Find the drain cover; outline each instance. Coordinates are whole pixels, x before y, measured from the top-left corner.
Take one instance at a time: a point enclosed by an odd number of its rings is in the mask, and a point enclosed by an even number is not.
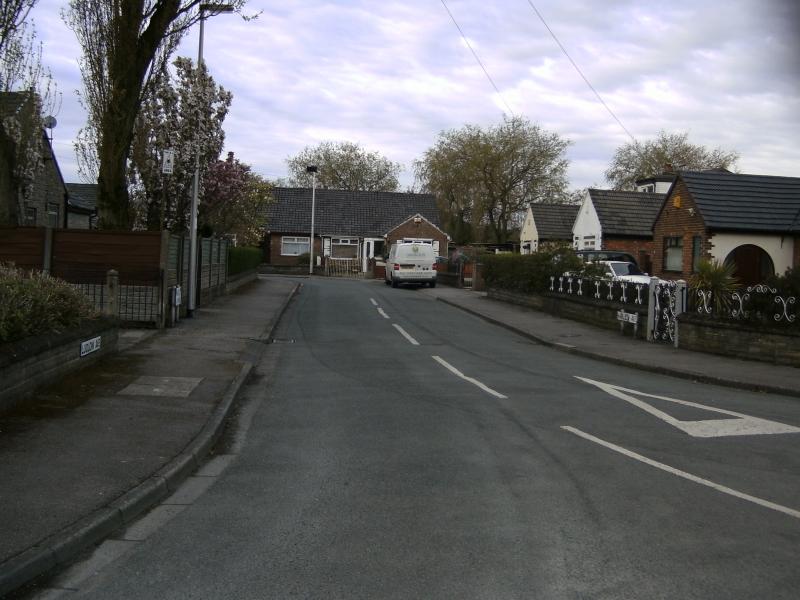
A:
[[[272,338],[270,343],[277,344],[290,344],[295,343],[295,340],[292,338]]]

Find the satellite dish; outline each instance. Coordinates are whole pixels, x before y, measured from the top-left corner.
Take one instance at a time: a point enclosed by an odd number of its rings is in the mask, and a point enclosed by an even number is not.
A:
[[[43,123],[44,127],[48,129],[52,129],[57,125],[57,121],[55,117],[51,116],[47,116],[43,119]]]

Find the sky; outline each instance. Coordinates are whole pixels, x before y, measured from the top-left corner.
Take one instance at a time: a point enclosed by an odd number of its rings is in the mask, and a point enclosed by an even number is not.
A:
[[[800,177],[800,3],[793,0],[423,0],[341,1],[250,0],[244,12],[260,15],[247,23],[237,15],[221,14],[205,21],[204,59],[215,81],[233,93],[233,103],[225,121],[226,149],[269,180],[287,176],[285,159],[323,141],[351,141],[403,165],[400,181],[403,188],[414,184],[413,162],[435,143],[440,132],[470,124],[487,127],[501,123],[504,114],[523,116],[572,142],[567,152],[569,188],[608,187],[604,175],[616,148],[632,140],[627,132],[643,143],[660,132],[688,132],[691,143],[739,151],[739,172]],[[32,13],[44,60],[63,96],[52,141],[66,182],[80,182],[72,143],[87,118],[75,92],[82,88],[79,44],[60,16],[66,0],[40,0]],[[197,60],[199,27],[195,26],[182,41],[178,54]],[[537,15],[537,11],[590,84],[583,79]],[[621,123],[622,127],[596,97],[593,87]]]

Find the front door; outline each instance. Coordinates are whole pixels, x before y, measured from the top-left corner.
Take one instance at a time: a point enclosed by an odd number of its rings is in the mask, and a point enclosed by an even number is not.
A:
[[[365,238],[363,243],[362,262],[362,271],[367,273],[368,267],[369,259],[376,257],[374,256],[383,257],[383,250],[384,240],[381,238]]]

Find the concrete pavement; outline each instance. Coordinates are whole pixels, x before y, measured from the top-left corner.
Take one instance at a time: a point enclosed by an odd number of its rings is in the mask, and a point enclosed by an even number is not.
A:
[[[177,327],[159,332],[121,331],[120,352],[63,379],[59,384],[46,388],[0,421],[0,597],[39,575],[75,557],[78,553],[129,523],[172,492],[202,463],[221,431],[235,396],[259,357],[281,315],[298,286],[289,279],[258,280],[196,311],[196,318],[181,321]]]
[[[750,361],[678,349],[669,344],[648,342],[612,331],[566,319],[559,318],[533,309],[487,298],[486,293],[437,285],[435,289],[424,289],[424,293],[516,332],[528,338],[556,349],[616,364],[697,381],[742,389],[782,394],[800,397],[800,369],[756,361]]]

